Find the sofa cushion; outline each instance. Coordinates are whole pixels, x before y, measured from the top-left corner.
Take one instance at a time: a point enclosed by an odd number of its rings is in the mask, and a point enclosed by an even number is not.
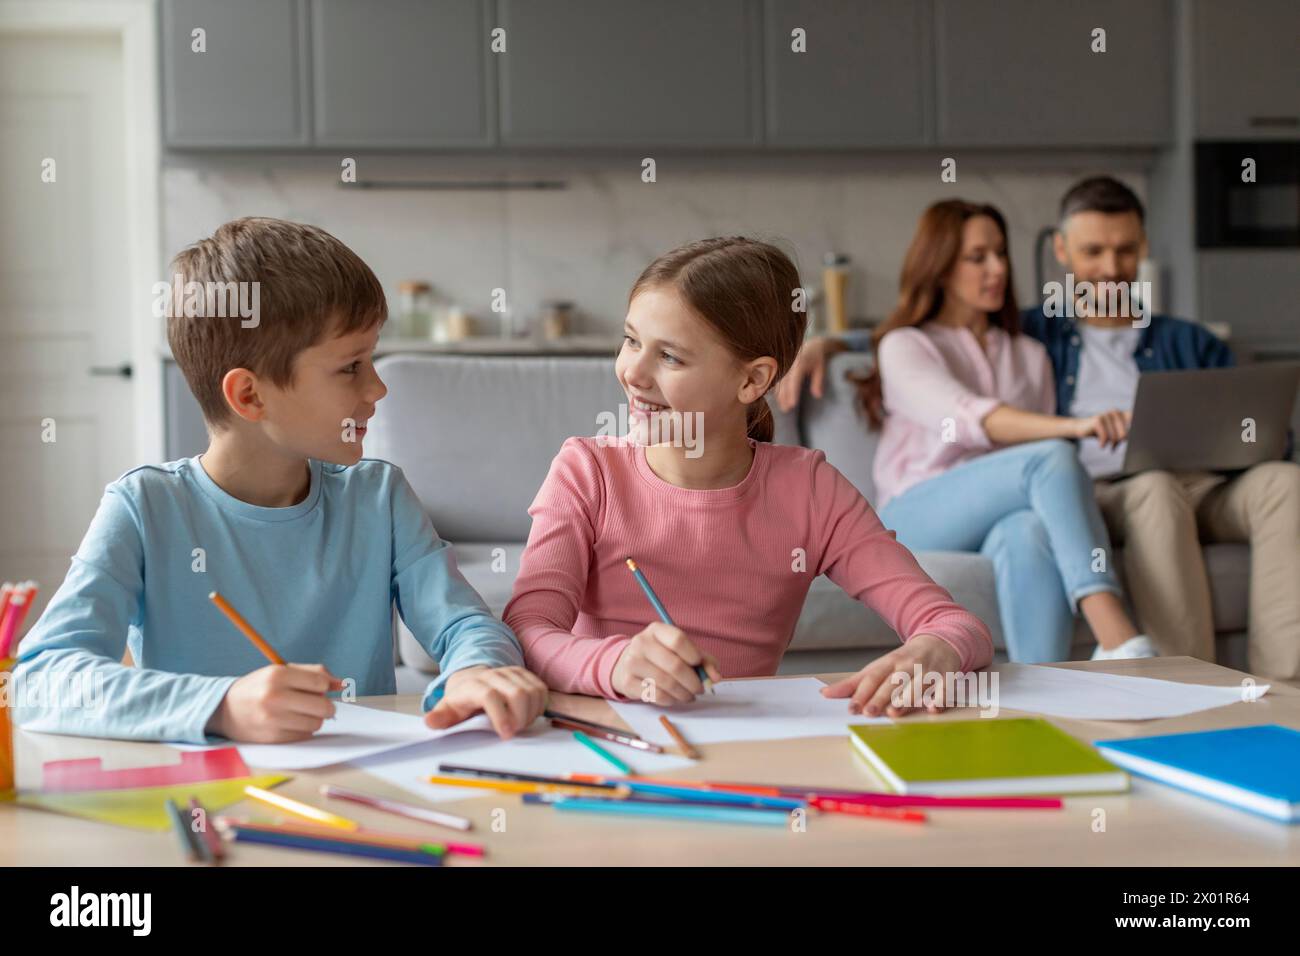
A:
[[[613,357],[501,357],[427,356],[385,355],[375,365],[390,390],[369,424],[366,455],[387,460],[402,468],[441,536],[452,542],[525,541],[531,524],[527,512],[565,438],[598,434],[602,413],[619,418],[624,395],[614,376]]]
[[[855,647],[893,647],[898,645],[899,637],[882,618],[847,594],[824,575],[813,580],[789,650],[831,650]],[[976,554],[934,551],[916,553],[917,561],[933,579],[952,593],[954,600],[988,624],[996,647],[1004,646],[997,611],[991,562]]]

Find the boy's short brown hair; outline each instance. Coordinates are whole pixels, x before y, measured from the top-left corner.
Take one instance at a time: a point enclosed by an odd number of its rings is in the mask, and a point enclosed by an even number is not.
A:
[[[209,427],[220,428],[232,415],[222,394],[221,381],[230,369],[247,368],[283,389],[292,384],[294,359],[300,352],[322,341],[328,333],[337,336],[370,329],[387,319],[387,307],[383,289],[371,269],[342,242],[318,227],[265,217],[246,217],[223,224],[214,234],[182,251],[172,260],[169,279],[176,294],[169,299],[167,334],[171,351],[198,402]],[[237,311],[228,310],[208,292],[199,310],[179,294],[190,282],[208,290],[234,287],[230,283],[256,283],[257,321],[245,322]]]

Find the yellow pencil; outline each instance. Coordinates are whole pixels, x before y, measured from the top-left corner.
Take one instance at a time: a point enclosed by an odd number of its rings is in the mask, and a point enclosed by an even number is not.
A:
[[[255,786],[246,786],[244,792],[248,796],[289,813],[325,825],[348,831],[356,831],[360,829],[360,824],[354,821]]]
[[[522,781],[479,779],[453,776],[434,775],[424,778],[426,782],[437,785],[457,786],[511,793],[547,793],[574,796],[591,796],[597,794],[604,796],[619,796],[626,795],[626,788],[618,788],[614,790],[574,785],[552,784]]]
[[[286,663],[280,656],[250,624],[232,607],[220,593],[214,591],[209,594],[210,599],[230,620],[273,664],[282,665]]]

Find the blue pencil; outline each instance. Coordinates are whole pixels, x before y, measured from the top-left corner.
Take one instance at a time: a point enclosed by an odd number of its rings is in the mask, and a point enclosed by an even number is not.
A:
[[[205,861],[206,857],[197,840],[196,835],[187,824],[186,820],[180,808],[173,799],[169,799],[164,803],[179,843],[188,860],[192,862]]]
[[[633,780],[619,781],[619,786],[625,786],[635,794],[644,794],[729,804],[761,806],[772,809],[788,810],[807,805],[807,801],[801,799],[788,797],[775,797],[763,795],[715,790],[707,790]]]
[[[564,798],[552,803],[556,810],[636,816],[649,816],[715,822],[726,822],[778,826],[786,826],[789,818],[785,811],[773,809],[753,809],[734,807],[699,805],[659,804],[649,802],[618,800],[591,800],[584,798]]]
[[[669,792],[643,791],[619,796],[607,796],[595,793],[584,795],[581,799],[602,800],[616,800],[664,805],[678,804],[723,806],[767,810],[790,810],[808,805],[805,801],[787,798],[777,798],[755,795],[685,789],[676,789]],[[566,795],[550,793],[524,794],[523,799],[525,803],[554,803],[570,797]]]
[[[257,831],[235,827],[232,830],[236,841],[320,852],[325,852],[410,863],[428,866],[441,866],[442,855],[419,851],[412,851],[395,848],[374,846],[301,836],[293,834]]]
[[[653,590],[648,580],[630,556],[626,561],[627,565],[663,623],[672,626],[676,626],[662,603]],[[694,669],[706,691],[713,693],[713,684],[705,668],[701,665],[696,665]]]

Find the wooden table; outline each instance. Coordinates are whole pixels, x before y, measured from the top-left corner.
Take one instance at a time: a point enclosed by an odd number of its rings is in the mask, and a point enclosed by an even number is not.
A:
[[[811,813],[805,830],[562,814],[544,806],[524,805],[518,796],[491,794],[439,805],[471,818],[476,826],[464,838],[488,845],[487,861],[453,858],[454,865],[583,865],[1147,865],[1300,865],[1300,830],[1135,777],[1129,794],[1070,797],[1060,811],[934,811],[927,826]],[[171,832],[146,833],[9,804],[0,806],[0,865],[170,865],[182,862]],[[843,737],[707,745],[700,748],[704,759],[675,776],[877,789],[881,786]],[[1049,718],[1067,732],[1086,740],[1276,723],[1300,729],[1300,690],[1275,683],[1266,697],[1180,718],[1140,722],[1103,722]],[[162,745],[31,734],[19,730],[15,742],[19,788],[38,786],[42,761],[98,755],[110,766],[167,762]],[[1248,675],[1188,657],[1063,665],[1056,666],[1236,687]],[[298,772],[278,790],[319,805],[318,787],[325,781],[420,804],[415,796],[345,766]],[[371,865],[368,861],[248,845],[232,845],[229,865]],[[606,723],[622,724],[604,700],[556,694],[551,701],[556,709]],[[378,828],[415,834],[452,833],[350,804],[347,815]],[[417,714],[420,699],[414,694],[362,699],[366,705]],[[912,715],[905,720],[979,720],[972,710]],[[241,805],[222,812],[260,814],[263,808]],[[494,811],[503,810],[504,832],[493,832]]]

